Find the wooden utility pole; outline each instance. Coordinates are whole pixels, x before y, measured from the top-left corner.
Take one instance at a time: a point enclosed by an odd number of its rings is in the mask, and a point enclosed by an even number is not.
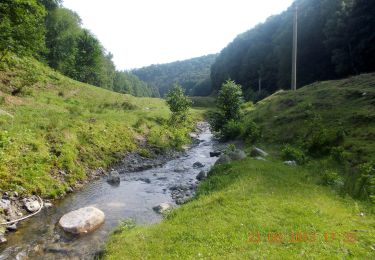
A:
[[[292,90],[296,90],[297,86],[297,45],[298,34],[297,36],[298,28],[298,9],[296,1],[295,3],[294,19],[293,26],[293,41],[292,60],[292,71],[291,88]]]
[[[262,83],[262,79],[261,70],[258,70],[258,77],[259,75],[258,80],[258,88],[259,94],[261,92],[262,86],[261,88]]]

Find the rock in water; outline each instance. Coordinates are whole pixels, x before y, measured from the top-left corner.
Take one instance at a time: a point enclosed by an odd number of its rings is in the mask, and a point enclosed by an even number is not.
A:
[[[119,184],[120,182],[120,176],[118,172],[116,171],[111,171],[108,176],[107,178],[107,182],[111,184]]]
[[[215,152],[210,152],[210,157],[218,157],[222,154],[221,153],[220,151],[213,151]]]
[[[259,156],[264,157],[268,156],[268,153],[259,148],[255,147],[253,147],[251,151],[251,155],[252,157],[256,157]]]
[[[88,233],[94,230],[100,226],[104,222],[105,218],[105,214],[100,210],[94,207],[85,207],[80,209],[70,212],[66,214],[60,219],[59,224],[65,231],[70,233],[77,234],[83,234]]]
[[[204,171],[200,171],[198,175],[196,177],[197,180],[200,181],[204,180],[207,176],[206,172]]]
[[[33,196],[29,198],[25,198],[23,201],[25,207],[29,212],[33,213],[39,210],[41,206],[37,198]]]
[[[153,210],[157,212],[158,213],[162,214],[172,209],[172,206],[168,203],[162,203],[158,205],[154,207],[153,206]]]
[[[205,166],[205,165],[200,162],[196,162],[193,164],[193,168],[201,168]]]

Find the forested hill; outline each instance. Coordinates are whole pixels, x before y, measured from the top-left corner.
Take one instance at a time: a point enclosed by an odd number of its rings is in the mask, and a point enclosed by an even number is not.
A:
[[[81,20],[77,13],[62,7],[62,0],[1,0],[0,5],[0,63],[7,60],[14,54],[18,56],[32,56],[56,70],[69,77],[79,81],[112,90],[137,96],[159,96],[157,89],[151,87],[139,80],[136,76],[126,72],[116,71],[115,66],[112,60],[112,54],[106,50],[92,33],[81,26]]]
[[[361,0],[297,0],[298,10],[298,87],[314,82],[322,80],[340,78],[365,72],[375,71],[375,1]],[[286,89],[290,88],[291,69],[293,16],[295,8],[292,6],[279,15],[270,17],[266,22],[240,35],[221,52],[211,69],[211,78],[214,90],[219,89],[222,83],[229,78],[242,85],[248,98],[259,99],[258,86],[259,75],[262,81],[263,96],[270,94],[278,89]]]
[[[210,68],[217,56],[217,53],[205,56],[164,64],[153,65],[133,70],[132,73],[138,76],[142,80],[146,82],[150,85],[158,88],[162,96],[167,92],[174,83],[178,83],[185,89],[187,94],[197,96],[205,96],[211,94]]]

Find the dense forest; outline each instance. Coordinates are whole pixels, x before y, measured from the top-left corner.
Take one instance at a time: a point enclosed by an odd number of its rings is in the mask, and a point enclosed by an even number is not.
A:
[[[138,76],[142,80],[146,82],[150,85],[158,88],[162,96],[164,96],[172,86],[176,82],[185,89],[186,94],[194,96],[206,96],[212,93],[210,77],[210,69],[212,64],[217,56],[216,54],[212,54],[196,58],[164,64],[153,65],[133,70],[132,73]]]
[[[63,0],[2,0],[0,4],[0,61],[4,61],[9,58],[11,53],[21,56],[25,55],[32,56],[45,63],[59,72],[76,80],[123,93],[131,94],[137,96],[159,96],[157,89],[149,86],[128,72],[116,71],[112,58],[112,54],[106,51],[97,38],[89,31],[82,28],[80,16],[72,11],[61,6]]]
[[[297,83],[299,87],[316,81],[339,78],[371,71],[375,71],[375,1],[361,0],[297,0],[294,4],[298,5],[298,66]],[[212,67],[211,74],[213,88],[216,92],[221,86],[223,82],[230,78],[243,86],[246,98],[256,100],[274,92],[279,89],[290,89],[291,67],[293,18],[295,7],[291,6],[288,10],[280,14],[268,18],[266,22],[240,35],[221,52]],[[261,91],[257,88],[261,80]]]

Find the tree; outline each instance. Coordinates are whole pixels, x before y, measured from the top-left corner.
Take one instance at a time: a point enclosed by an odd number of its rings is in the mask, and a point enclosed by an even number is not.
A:
[[[36,0],[2,0],[0,3],[0,63],[6,57],[9,52],[12,52],[20,56],[25,55],[37,55],[44,47],[44,33],[45,35],[44,18],[46,13],[44,7],[39,4]]]
[[[243,101],[243,95],[241,85],[236,84],[234,81],[228,80],[222,85],[222,87],[219,92],[217,99],[217,106],[224,118],[225,122],[227,122],[230,120],[236,120],[240,119],[241,114],[240,107]]]
[[[82,32],[80,25],[81,21],[80,17],[74,12],[68,9],[62,8],[57,8],[50,11],[46,19],[46,42],[47,52],[46,57],[49,65],[53,68],[70,77],[75,77],[75,65],[77,53],[77,46],[78,38]]]
[[[172,124],[181,123],[185,122],[187,118],[189,109],[190,108],[192,103],[190,99],[187,98],[184,94],[184,92],[181,86],[177,84],[174,84],[172,88],[168,93],[166,97],[166,101],[172,113],[171,122]]]
[[[77,40],[77,55],[75,61],[75,76],[74,78],[82,82],[98,86],[104,86],[105,82],[104,57],[103,50],[101,46],[99,41],[87,30],[83,30]]]

